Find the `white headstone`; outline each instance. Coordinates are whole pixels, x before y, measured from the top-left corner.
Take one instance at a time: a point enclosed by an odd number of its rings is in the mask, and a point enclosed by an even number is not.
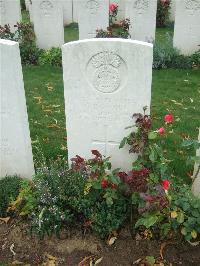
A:
[[[63,62],[65,105],[68,140],[68,157],[69,159],[77,155],[83,156],[85,158],[91,158],[91,150],[95,149],[100,151],[104,156],[112,156],[113,168],[122,167],[122,169],[130,169],[133,156],[129,154],[128,147],[119,150],[119,145],[124,136],[128,136],[129,131],[124,128],[133,124],[132,117],[133,113],[143,112],[143,107],[146,106],[150,107],[153,51],[152,44],[136,41],[121,39],[92,39],[68,43],[63,46]]]
[[[196,175],[196,177],[193,184],[192,188],[194,195],[200,197],[200,171],[198,169],[200,165],[199,163],[196,163],[194,169],[194,176],[193,174],[194,178]],[[200,147],[197,151],[196,155],[199,156],[200,156]],[[199,130],[199,135],[198,139],[200,143],[200,128]]]
[[[78,14],[79,34],[79,39],[87,39],[96,37],[96,30],[98,29],[102,29],[106,30],[109,25],[109,0],[81,0],[77,2],[79,2],[78,9]]]
[[[73,18],[73,22],[78,22],[78,16],[79,2],[81,0],[72,0],[72,10],[73,16],[72,14]]]
[[[174,33],[174,40],[173,38],[174,47],[178,48],[182,54],[187,55],[192,54],[196,51],[200,49],[200,0],[176,0],[175,22]]]
[[[25,0],[25,2],[26,10],[29,11],[30,1],[31,0]]]
[[[72,0],[61,0],[61,2],[63,9],[63,19],[64,25],[68,25],[68,24],[72,23],[73,19],[72,18]]]
[[[20,55],[18,43],[7,40],[0,40],[0,91],[1,95],[0,118],[1,122],[0,141],[0,177],[3,177],[7,175],[14,175],[16,174],[30,179],[34,173],[34,169],[30,136],[24,88]]]
[[[11,28],[11,31],[14,32],[15,30],[14,24],[15,26],[16,24],[16,23],[21,21],[21,12],[20,1],[18,0],[0,0],[0,25],[3,26],[6,24],[9,24]]]
[[[48,49],[54,47],[61,47],[61,46],[64,42],[64,36],[63,17],[63,13],[62,6],[60,1],[52,0],[32,0],[32,10],[33,14],[34,30],[36,35],[36,39],[38,47],[44,49]]]
[[[133,39],[143,41],[152,42],[155,38],[156,22],[157,0],[127,0],[126,13],[126,18],[130,18],[131,28],[130,26],[130,31],[131,39]]]

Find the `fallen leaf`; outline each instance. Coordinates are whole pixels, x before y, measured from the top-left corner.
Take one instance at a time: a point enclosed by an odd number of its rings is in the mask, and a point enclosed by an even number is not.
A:
[[[2,221],[6,223],[7,224],[10,219],[10,217],[5,217],[7,218],[0,218],[0,221]]]
[[[51,128],[56,128],[60,129],[60,127],[56,124],[51,124],[46,127]]]
[[[118,237],[110,237],[112,238],[108,239],[107,243],[109,246],[113,245],[117,238]]]
[[[14,250],[14,242],[12,245],[11,243],[10,250],[15,257],[16,254]]]

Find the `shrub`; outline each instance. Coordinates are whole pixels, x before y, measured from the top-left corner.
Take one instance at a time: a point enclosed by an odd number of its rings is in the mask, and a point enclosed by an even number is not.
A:
[[[25,0],[20,0],[21,9],[24,10],[26,10]]]
[[[39,56],[41,52],[39,48],[36,46],[34,30],[33,31],[33,26],[32,24],[28,22],[29,23],[17,23],[17,25],[15,25],[16,30],[13,34],[10,30],[10,26],[8,25],[3,26],[5,27],[0,26],[0,38],[3,39],[7,39],[19,42],[19,45],[22,63],[26,65],[27,64],[34,64],[34,65],[38,64],[38,62]]]
[[[0,180],[0,217],[3,217],[7,215],[7,210],[8,206],[11,201],[16,199],[19,193],[20,187],[20,183],[21,179],[19,177],[15,176],[8,176]]]
[[[50,49],[45,51],[45,49],[40,55],[39,60],[39,64],[42,65],[48,64],[49,65],[56,66],[60,66],[61,68],[62,64],[62,53],[60,48],[52,48]]]
[[[168,21],[169,16],[170,4],[170,0],[158,0],[157,6],[156,23],[157,27],[165,27]]]

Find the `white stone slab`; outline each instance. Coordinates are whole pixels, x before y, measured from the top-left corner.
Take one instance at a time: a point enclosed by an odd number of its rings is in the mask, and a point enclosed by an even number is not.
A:
[[[119,142],[130,132],[124,128],[133,124],[132,117],[133,113],[143,112],[143,107],[146,106],[150,107],[153,51],[152,44],[136,41],[121,39],[90,39],[66,44],[62,47],[63,53],[63,65],[66,119],[68,143],[68,152],[69,160],[77,154],[86,158],[91,158],[91,150],[96,149],[106,156],[112,156],[112,161],[114,168],[119,167],[123,169],[130,169],[131,163],[135,157],[128,152],[128,147],[119,150]]]
[[[127,0],[126,13],[126,18],[130,18],[131,28],[130,26],[130,31],[131,39],[143,41],[152,42],[155,38],[156,22],[157,0]]]
[[[102,29],[106,30],[109,25],[109,0],[80,0],[78,5],[78,14],[79,34],[79,39],[87,39],[96,37],[96,30],[98,29]]]
[[[77,22],[78,24],[78,16],[79,2],[81,0],[72,0],[72,8],[73,18],[73,22]]]
[[[11,31],[14,32],[15,30],[14,24],[15,26],[16,24],[16,23],[21,21],[21,12],[20,1],[18,0],[0,0],[0,25],[3,26],[6,24],[9,24],[11,28]]]
[[[173,22],[174,22],[175,18],[175,12],[176,0],[171,0],[170,5],[169,16],[169,20]]]
[[[193,54],[194,52],[199,50],[200,48],[200,0],[176,0],[175,22],[174,35],[173,44],[174,42],[174,47],[178,48],[182,54],[187,55]]]
[[[0,89],[1,95],[0,118],[0,124],[1,128],[0,135],[0,177],[3,177],[7,175],[14,175],[16,174],[30,179],[34,173],[34,169],[30,136],[24,88],[20,55],[18,43],[6,40],[0,40]]]
[[[32,0],[32,10],[33,14],[34,30],[36,35],[36,39],[38,47],[44,49],[48,49],[54,47],[61,47],[61,46],[64,42],[64,36],[63,17],[63,13],[62,6],[60,1],[52,0]]]
[[[200,197],[200,172],[199,170],[198,175],[197,172],[198,170],[199,164],[196,163],[194,169],[194,175],[193,175],[194,177],[197,173],[197,177],[196,178],[193,184],[192,189],[195,196]],[[200,148],[199,148],[196,153],[196,156],[200,156]],[[199,135],[198,139],[200,143],[200,128],[199,130]]]
[[[64,25],[68,25],[68,24],[72,23],[73,20],[72,15],[73,15],[72,12],[72,0],[61,0],[61,2],[63,9],[63,19]]]

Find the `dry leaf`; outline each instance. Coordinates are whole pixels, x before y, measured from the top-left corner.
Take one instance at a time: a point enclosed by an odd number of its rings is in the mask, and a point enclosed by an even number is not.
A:
[[[10,217],[5,217],[7,218],[0,218],[0,221],[2,221],[6,223],[7,224],[10,219]]]
[[[56,128],[60,129],[60,127],[56,124],[50,124],[49,126],[48,124],[48,128]]]
[[[16,254],[14,250],[13,251],[14,247],[14,243],[10,246],[10,250],[15,257]]]
[[[112,238],[108,239],[107,243],[109,246],[113,245],[117,238],[118,237],[110,237]]]

